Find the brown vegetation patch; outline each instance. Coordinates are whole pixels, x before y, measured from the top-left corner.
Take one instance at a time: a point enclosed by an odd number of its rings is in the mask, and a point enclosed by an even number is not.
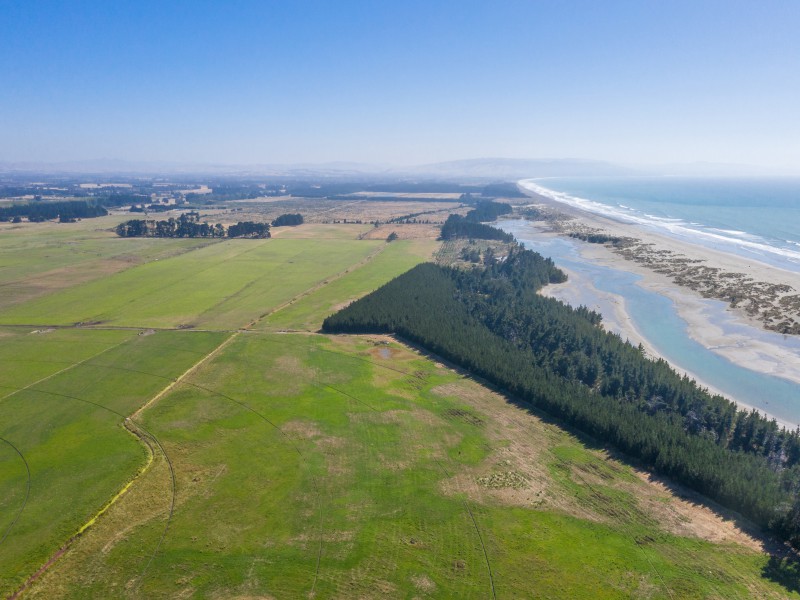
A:
[[[711,510],[708,505],[709,501],[698,494],[680,485],[669,482],[650,473],[637,470],[633,471],[644,485],[637,482],[626,487],[636,495],[641,508],[654,517],[665,530],[676,535],[698,538],[715,543],[735,543],[757,551],[767,551],[767,543],[754,529],[749,529],[737,523],[732,516],[726,516],[723,509]]]
[[[459,420],[474,426],[479,427],[483,426],[485,423],[484,419],[470,411],[467,411],[462,409],[452,408],[444,411],[444,416],[449,419]]]
[[[552,445],[545,426],[539,419],[508,403],[504,397],[471,381],[463,380],[457,383],[447,384],[433,388],[432,392],[441,396],[455,398],[469,406],[471,410],[457,409],[472,415],[483,423],[483,432],[488,437],[493,450],[481,466],[464,469],[442,485],[448,493],[464,493],[473,500],[485,503],[497,502],[501,504],[521,506],[541,506],[547,500],[552,504],[552,480],[542,458],[542,449]],[[492,481],[492,474],[513,472],[526,485],[506,486],[485,486],[481,481]]]
[[[311,441],[324,458],[328,476],[339,477],[350,475],[353,471],[348,462],[349,454],[344,450],[348,445],[347,439],[335,436],[325,435],[314,422],[294,420],[286,423],[280,428],[290,439]]]
[[[115,258],[111,259],[94,260],[55,269],[41,273],[28,276],[24,279],[7,283],[3,287],[3,294],[0,294],[0,309],[37,298],[66,288],[76,286],[97,279],[108,276],[133,266],[129,260]],[[137,264],[142,261],[138,259]]]
[[[289,421],[282,426],[281,429],[288,437],[300,439],[311,439],[316,438],[322,435],[316,424],[317,423],[306,421]]]
[[[235,594],[231,595],[227,592],[221,592],[213,597],[217,598],[229,600],[275,600],[275,597],[271,595],[252,595],[248,594],[240,595]]]
[[[441,485],[447,493],[463,492],[476,501],[557,509],[577,517],[597,521],[613,520],[626,524],[630,516],[622,513],[615,515],[606,511],[597,512],[602,506],[585,505],[553,480],[545,465],[555,459],[548,450],[556,445],[564,433],[555,427],[543,423],[535,416],[507,402],[502,396],[465,380],[456,384],[449,384],[437,387],[433,391],[443,396],[458,398],[475,409],[487,422],[484,430],[496,448],[484,464],[474,469],[466,469]],[[574,482],[601,490],[607,486],[629,492],[638,500],[636,512],[641,511],[643,518],[652,519],[671,534],[700,538],[715,543],[734,543],[759,551],[765,550],[765,542],[755,532],[745,528],[719,510],[712,509],[706,499],[682,486],[669,483],[648,473],[629,469],[604,453],[589,451],[603,461],[567,465]],[[502,485],[505,479],[521,482],[519,487]],[[624,478],[623,473],[634,473],[638,479]],[[590,493],[591,502],[602,501]]]
[[[390,360],[398,356],[403,352],[400,349],[391,347],[387,344],[382,344],[369,349],[368,353],[371,358],[377,360]]]
[[[351,530],[339,530],[337,531],[324,531],[321,535],[317,532],[311,533],[303,533],[290,539],[288,542],[291,545],[304,545],[310,542],[316,542],[321,541],[325,543],[337,543],[350,542],[355,539],[355,532]]]
[[[410,577],[411,581],[415,588],[422,592],[429,593],[435,591],[436,585],[434,581],[430,579],[427,575],[423,574],[419,575],[414,575]]]
[[[394,409],[387,411],[375,411],[355,413],[348,413],[349,420],[353,423],[362,423],[395,424],[399,424],[404,421],[400,414],[410,414],[410,411]]]
[[[376,221],[382,224],[393,225],[387,222],[393,219],[405,220],[405,218],[414,219],[418,221],[429,221],[428,225],[435,225],[443,223],[451,212],[467,213],[469,207],[459,208],[459,203],[433,201],[429,202],[413,201],[374,201],[367,198],[339,201],[334,204],[328,201],[326,207],[313,215],[309,215],[306,221],[325,222],[342,221],[346,219],[349,223],[357,221],[370,225]],[[398,226],[405,223],[397,223]]]
[[[486,476],[479,477],[476,482],[490,489],[503,489],[507,488],[522,489],[528,486],[528,479],[522,474],[516,471],[502,471],[498,472],[494,472]]]
[[[282,355],[276,359],[272,365],[265,374],[267,379],[275,378],[276,372],[280,375],[281,383],[282,393],[287,394],[298,394],[303,388],[306,382],[314,381],[317,377],[316,371],[312,368],[307,366],[297,357],[289,355]]]
[[[362,239],[375,240],[385,240],[390,234],[395,233],[398,240],[417,239],[425,239],[436,240],[440,234],[440,225],[432,224],[413,224],[387,223],[371,229],[362,235]]]

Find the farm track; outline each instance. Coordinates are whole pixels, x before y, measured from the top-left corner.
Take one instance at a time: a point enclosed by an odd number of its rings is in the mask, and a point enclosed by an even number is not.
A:
[[[219,345],[201,358],[181,375],[170,382],[166,387],[140,407],[128,417],[102,405],[75,397],[62,396],[89,403],[110,411],[123,418],[123,425],[154,453],[154,448],[151,444],[155,444],[164,456],[169,466],[172,483],[172,494],[170,510],[166,525],[157,545],[139,577],[139,585],[158,553],[166,537],[174,511],[176,499],[176,477],[172,462],[158,439],[133,420],[145,410],[152,406],[181,383],[207,392],[225,399],[238,405],[252,413],[278,431],[304,460],[306,459],[298,445],[268,417],[245,403],[223,393],[186,380],[195,372],[219,354],[237,338],[240,333],[255,334],[271,334],[269,331],[253,331],[252,328],[265,318],[291,305],[334,281],[367,264],[387,247],[383,244],[371,252],[357,263],[301,292],[286,302],[263,314],[239,329],[200,329],[177,327],[149,327],[107,326],[102,324],[46,325],[24,325],[6,326],[10,328],[33,327],[51,327],[57,329],[73,329],[139,331],[146,330],[160,331],[213,332],[232,334]],[[497,597],[489,556],[478,523],[466,499],[462,499],[466,511],[471,519],[483,551],[493,599]],[[411,377],[419,376],[400,369],[345,352],[340,352],[324,348],[315,348],[316,351],[325,352],[357,360]],[[322,533],[323,515],[320,490],[316,477],[313,482],[317,496],[320,519],[320,539],[314,580],[311,591],[312,596],[319,576],[322,553]],[[2,397],[0,401],[26,389],[30,388],[74,367],[88,362],[123,343],[110,347],[93,356],[65,368]],[[64,553],[77,537],[123,495],[124,489],[88,523],[60,549],[52,561]],[[309,382],[314,386],[334,391],[376,412],[380,411],[352,394],[331,385],[317,382]],[[575,472],[575,476],[598,500],[603,497],[584,479]],[[672,593],[666,585],[660,573],[653,567],[665,590],[672,598]],[[24,508],[25,503],[0,542],[4,541]],[[450,477],[448,470],[438,459],[434,459],[446,477]],[[278,340],[268,339],[270,343],[295,345],[286,340]],[[634,537],[634,541],[652,566],[651,562],[644,549]],[[235,293],[234,296],[239,295],[256,282],[249,283]],[[126,488],[133,483],[144,473],[143,469],[127,484]],[[141,373],[143,372],[118,367],[106,366],[106,368],[121,369]],[[12,597],[15,597],[29,585],[30,581]],[[28,468],[28,493],[30,490],[30,472]],[[451,366],[440,358],[434,356],[437,360]],[[155,377],[161,376],[151,373],[143,373]],[[226,298],[217,305],[227,302],[230,298]],[[137,433],[131,426],[140,429]],[[568,463],[559,459],[568,468]],[[37,571],[36,578],[43,574]],[[634,518],[633,513],[625,517]],[[27,466],[24,456],[20,453],[23,460]],[[10,444],[7,440],[0,439]]]
[[[174,512],[176,500],[176,476],[173,464],[158,438],[134,421],[136,417],[181,383],[225,399],[236,404],[255,415],[280,433],[305,462],[303,452],[285,432],[265,415],[245,403],[219,391],[185,380],[192,374],[218,354],[242,333],[263,335],[268,343],[296,346],[287,339],[271,339],[274,334],[244,330],[236,330],[210,353],[206,354],[179,377],[172,379],[166,387],[128,417],[103,405],[73,396],[32,389],[38,393],[54,395],[91,404],[115,414],[123,419],[123,425],[153,452],[155,451],[149,440],[153,441],[168,463],[172,484],[171,503],[166,525],[155,548],[139,576],[139,584],[156,557],[166,537]],[[9,598],[16,598],[33,583],[67,551],[71,545],[93,522],[110,508],[125,493],[119,493],[110,503],[106,505],[56,552],[52,558]],[[462,499],[465,509],[473,524],[483,552],[493,598],[497,597],[492,569],[487,550],[477,520],[466,499]],[[327,353],[366,363],[410,377],[419,378],[417,374],[356,355],[324,348],[315,348],[315,351]],[[315,477],[313,483],[318,499],[318,509],[320,516],[320,541],[317,554],[315,575],[311,593],[313,594],[319,575],[322,552],[322,531],[324,511],[321,506],[321,493]],[[375,412],[381,411],[357,397],[333,385],[310,381],[314,387],[331,390]],[[556,457],[557,461],[575,477],[598,501],[603,498],[594,486],[573,470],[568,462]],[[44,381],[79,364],[84,364],[125,342],[122,342],[95,355],[9,394],[5,398]],[[674,597],[671,591],[635,536],[631,534],[631,538],[641,551],[668,595]],[[169,379],[163,376],[118,366],[95,364],[96,367],[120,370]],[[451,474],[439,460],[435,459],[444,475],[449,478]],[[637,516],[623,508],[624,518],[631,521]],[[143,469],[124,488],[130,487],[147,469]],[[18,519],[21,510],[4,536],[2,542]],[[442,358],[425,352],[441,362],[448,364]],[[132,430],[131,425],[141,431]]]
[[[57,562],[69,549],[74,542],[82,535],[128,491],[135,481],[139,479],[148,469],[152,462],[154,449],[148,439],[152,439],[159,448],[168,464],[172,480],[172,495],[170,508],[164,530],[144,569],[139,575],[140,583],[144,574],[159,550],[169,528],[174,513],[176,484],[174,469],[171,460],[157,437],[141,425],[132,421],[122,413],[104,405],[75,396],[42,390],[33,390],[39,393],[54,396],[89,404],[109,412],[121,418],[121,424],[147,447],[150,453],[148,462],[125,486],[66,541],[51,557],[48,561],[28,578],[22,586],[9,596],[7,600],[15,600]],[[128,423],[133,423],[137,429],[131,428]],[[138,433],[137,428],[146,434]]]

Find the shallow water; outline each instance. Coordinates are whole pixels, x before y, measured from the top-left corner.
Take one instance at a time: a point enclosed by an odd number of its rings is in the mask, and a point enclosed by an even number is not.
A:
[[[800,423],[800,385],[788,380],[747,369],[708,349],[690,337],[687,322],[679,316],[673,300],[658,293],[648,290],[637,284],[642,277],[627,271],[597,264],[582,258],[579,249],[581,242],[541,235],[537,229],[525,220],[499,221],[498,226],[516,237],[525,247],[550,257],[559,265],[575,273],[582,279],[591,282],[596,290],[621,296],[625,301],[627,311],[636,328],[653,348],[679,370],[694,373],[703,384],[718,389],[728,397],[767,413],[782,422],[795,426]],[[800,340],[761,330],[734,320],[723,302],[706,300],[709,320],[725,332],[745,335],[750,339],[758,339],[800,353]],[[578,296],[583,304],[610,319],[614,311],[607,298],[586,285]]]

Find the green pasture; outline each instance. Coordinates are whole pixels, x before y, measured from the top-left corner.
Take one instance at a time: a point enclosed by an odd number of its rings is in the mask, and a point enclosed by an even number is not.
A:
[[[382,251],[366,264],[353,268],[350,272],[266,318],[262,325],[271,329],[308,330],[317,330],[321,325],[324,318],[336,311],[343,304],[358,298],[372,291],[429,258],[436,243],[428,240],[403,240],[387,244]]]
[[[625,466],[608,467],[598,453],[555,427],[537,425],[543,433],[534,441],[553,474],[547,484],[548,496],[572,498],[577,485],[573,467],[599,476],[592,493],[574,498],[578,510],[597,516],[583,519],[569,510],[534,505],[522,506],[474,498],[461,474],[492,471],[504,444],[490,428],[498,427],[497,414],[511,409],[499,396],[487,402],[485,412],[435,390],[465,384],[458,375],[398,346],[368,339],[298,335],[241,333],[229,346],[142,415],[142,424],[161,441],[177,475],[176,510],[155,560],[147,562],[163,528],[163,512],[156,511],[121,532],[112,525],[134,499],[123,497],[102,523],[76,543],[76,550],[32,589],[32,597],[110,597],[116,594],[152,598],[320,597],[555,598],[779,598],[791,596],[786,589],[761,576],[767,557],[733,544],[720,545],[667,533],[648,514],[628,487],[643,486]],[[150,491],[164,502],[170,490]]]
[[[141,337],[134,332],[55,331],[41,335],[39,356],[31,355],[30,334],[6,335],[2,345],[4,369],[0,405],[0,435],[4,440],[0,453],[0,537],[7,535],[0,546],[0,593],[5,596],[14,591],[114,495],[146,463],[146,446],[122,426],[123,420],[222,341],[224,334],[165,332]],[[28,478],[24,460],[30,471],[30,491],[27,495]]]
[[[121,217],[105,217],[72,224],[49,223],[10,225],[0,223],[0,310],[19,302],[51,293],[59,289],[85,283],[148,261],[167,258],[214,242],[209,240],[137,238],[122,240],[111,231]]]
[[[271,239],[267,240],[228,240],[206,245],[162,260],[155,260],[9,308],[0,314],[1,324],[29,324],[66,325],[81,323],[142,327],[159,327],[238,328],[247,324],[303,291],[318,284],[364,259],[384,243],[379,241]],[[116,243],[125,244],[128,240],[118,239]]]
[[[357,240],[370,226],[316,224],[278,230],[270,240],[200,240],[120,239],[108,230],[122,217],[108,217],[66,226],[49,223],[0,230],[0,595],[9,596],[70,540],[68,550],[23,592],[22,598],[532,598],[798,598],[792,572],[761,553],[730,541],[716,544],[670,529],[653,505],[671,507],[676,500],[665,492],[658,496],[627,467],[442,365],[384,338],[310,335],[328,314],[427,258],[438,245],[432,240]],[[108,509],[78,536],[74,535],[107,505]],[[161,397],[157,395],[194,366],[190,373]],[[670,521],[692,520],[676,511]]]

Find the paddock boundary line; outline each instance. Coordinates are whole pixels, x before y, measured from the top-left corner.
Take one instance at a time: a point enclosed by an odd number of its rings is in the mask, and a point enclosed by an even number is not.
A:
[[[21,516],[27,504],[30,495],[31,483],[31,476],[30,467],[23,453],[10,441],[3,437],[0,437],[0,441],[4,442],[10,446],[20,457],[25,467],[27,476],[26,492],[22,503],[14,518],[7,528],[0,541],[0,545],[4,542]]]
[[[8,600],[15,600],[33,584],[59,560],[70,548],[75,541],[80,537],[131,488],[132,484],[142,476],[154,461],[150,460],[144,467],[140,468],[131,480],[109,501],[61,545],[53,555],[23,583],[21,587],[8,596]],[[174,513],[176,485],[175,475],[171,460],[157,437],[140,424],[136,423],[135,426],[142,431],[157,444],[169,466],[172,480],[172,500],[165,527],[160,539],[143,570],[138,577],[140,581],[159,549],[169,527]],[[66,398],[95,406],[122,418],[121,425],[128,431],[140,440],[151,451],[151,460],[154,455],[154,449],[149,443],[146,438],[127,426],[128,417],[121,413],[105,405],[75,396],[44,390],[33,390],[39,393],[51,396]],[[164,377],[158,375],[152,374],[157,377]]]

